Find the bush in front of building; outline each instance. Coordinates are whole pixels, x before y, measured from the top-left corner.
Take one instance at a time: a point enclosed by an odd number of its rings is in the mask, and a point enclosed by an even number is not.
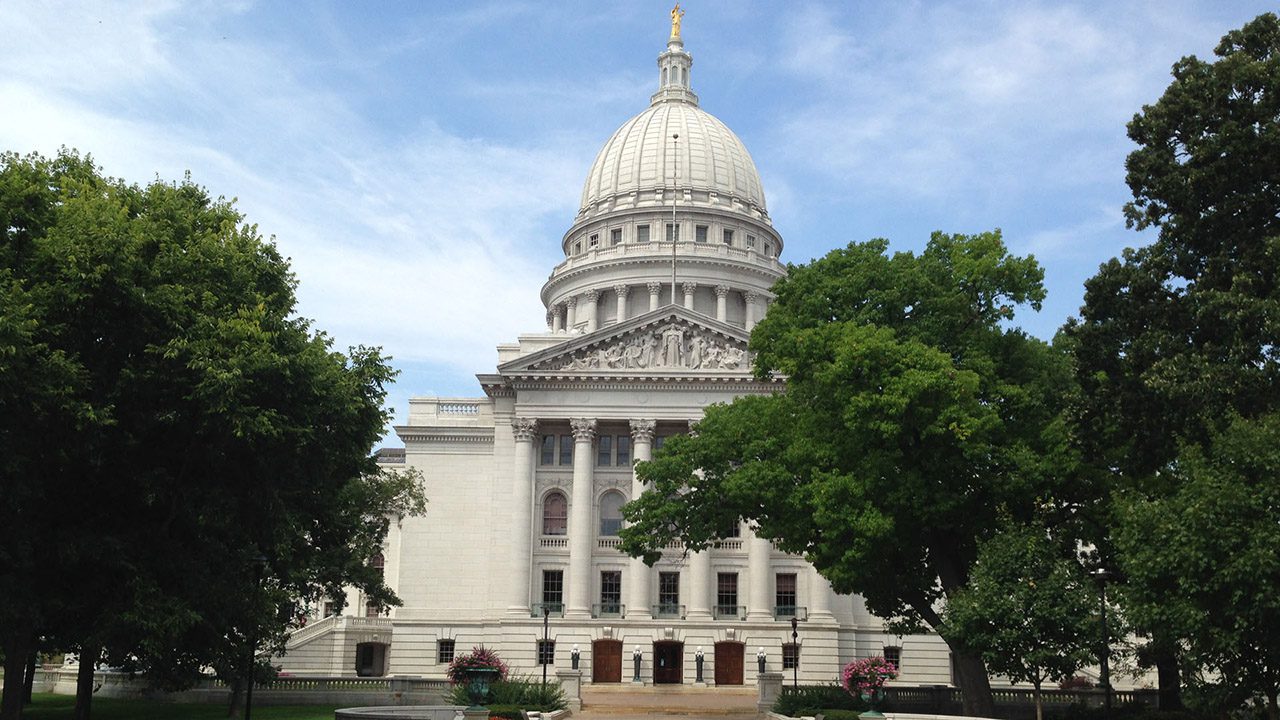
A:
[[[823,685],[810,685],[795,687],[784,686],[783,690],[773,707],[773,712],[790,717],[811,716],[821,713],[831,718],[831,711],[850,711],[855,714],[867,709],[866,704],[859,698],[851,696],[838,684],[831,683]]]
[[[549,712],[566,709],[568,705],[567,697],[558,682],[549,682],[544,686],[540,679],[535,679],[530,676],[516,676],[490,685],[490,696],[488,708],[491,716],[500,717],[509,717],[515,720],[520,720],[520,710],[530,710],[542,712]],[[462,705],[471,704],[464,685],[454,685],[448,696],[448,703]],[[504,714],[512,710],[514,715]]]

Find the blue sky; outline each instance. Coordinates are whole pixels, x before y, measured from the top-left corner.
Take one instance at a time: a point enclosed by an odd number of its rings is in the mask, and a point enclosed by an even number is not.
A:
[[[51,154],[64,144],[91,153],[109,174],[138,182],[191,175],[216,195],[226,195],[290,257],[300,282],[301,313],[334,336],[338,345],[380,345],[402,372],[388,400],[403,420],[409,395],[479,395],[473,374],[494,369],[497,344],[546,326],[537,291],[558,259],[560,238],[573,219],[584,178],[598,148],[621,123],[647,106],[669,27],[667,2],[294,3],[214,2],[72,3],[0,1],[0,149]],[[1221,34],[1276,6],[1256,1],[731,3],[688,1],[683,29],[701,105],[740,135],[761,171],[771,215],[787,243],[784,259],[797,264],[853,241],[886,236],[894,249],[920,249],[932,231],[975,232],[1000,227],[1014,252],[1034,254],[1045,267],[1049,296],[1040,314],[1024,311],[1017,322],[1046,339],[1080,306],[1082,283],[1106,259],[1151,239],[1124,228],[1126,122],[1168,86],[1170,65],[1185,54],[1209,57]]]

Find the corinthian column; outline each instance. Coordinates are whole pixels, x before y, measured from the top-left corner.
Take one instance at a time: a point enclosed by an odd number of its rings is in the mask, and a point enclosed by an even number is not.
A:
[[[651,617],[650,588],[650,568],[639,558],[631,558],[629,569],[629,588],[627,613],[629,617],[645,619]],[[656,425],[655,420],[631,420],[630,425],[633,442],[634,457],[636,462],[652,460],[652,446]],[[646,488],[637,475],[633,464],[632,500],[639,498]]]
[[[534,478],[534,455],[536,450],[537,420],[528,418],[513,418],[512,427],[515,443],[514,472],[512,486],[512,523],[511,527],[513,540],[510,588],[511,593],[508,609],[509,615],[529,617],[531,551],[532,547],[532,498]]]
[[[614,291],[616,296],[616,322],[621,323],[626,319],[627,313],[627,302],[630,291],[630,287],[624,284],[619,284],[614,287]]]
[[[773,619],[773,612],[769,589],[771,584],[770,569],[770,556],[772,552],[772,544],[769,539],[760,537],[752,527],[748,547],[748,578],[749,584],[747,621],[767,621]]]
[[[567,311],[566,327],[566,331],[572,333],[576,324],[576,310],[578,302],[578,298],[576,296],[569,298],[566,302]]]
[[[595,290],[588,290],[584,295],[586,302],[585,309],[587,324],[586,332],[590,333],[596,330],[598,321],[597,301],[599,296],[599,291]]]
[[[694,306],[694,295],[697,285],[695,282],[685,282],[681,284],[684,297],[684,308],[692,310]]]
[[[661,283],[652,281],[647,283],[647,289],[649,293],[649,311],[657,310],[659,306],[659,299],[661,287]]]
[[[753,329],[757,321],[756,309],[756,304],[759,294],[755,292],[748,292],[744,294],[745,306],[745,329],[749,331]]]
[[[727,322],[727,297],[730,291],[729,287],[725,285],[718,285],[714,288],[717,299],[717,306],[716,317],[719,322]]]
[[[573,464],[572,497],[568,529],[570,557],[569,563],[567,616],[583,618],[590,616],[591,565],[592,547],[595,534],[591,525],[593,505],[593,443],[596,433],[596,419],[574,419],[570,422],[575,442]]]

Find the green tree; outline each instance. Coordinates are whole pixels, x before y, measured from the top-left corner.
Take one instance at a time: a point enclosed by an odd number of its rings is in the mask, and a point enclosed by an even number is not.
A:
[[[1280,688],[1280,522],[1280,414],[1271,414],[1251,421],[1238,418],[1223,432],[1214,436],[1207,449],[1188,444],[1170,471],[1177,489],[1170,494],[1149,499],[1137,494],[1122,502],[1116,542],[1123,569],[1131,580],[1122,589],[1128,615],[1148,627],[1167,627],[1184,640],[1189,661],[1219,677],[1221,684],[1249,696],[1265,698],[1269,720],[1280,720],[1277,698]]]
[[[1029,519],[1039,497],[1069,498],[1080,491],[1069,473],[1073,464],[1058,411],[1071,374],[1062,354],[1007,324],[1017,303],[1038,307],[1043,296],[1042,271],[1033,259],[1010,256],[997,231],[973,236],[935,234],[922,254],[888,253],[885,240],[850,245],[806,266],[793,267],[774,288],[777,299],[750,339],[758,375],[779,372],[787,377],[786,393],[741,398],[728,405],[709,407],[691,436],[673,439],[638,473],[654,487],[626,508],[625,550],[655,560],[665,542],[678,539],[693,549],[703,548],[729,523],[745,517],[788,552],[804,554],[838,591],[864,595],[869,610],[905,630],[926,624],[948,637],[935,608],[966,585],[979,540],[994,532],[1002,515]],[[980,657],[957,648],[956,664],[968,714],[991,715],[991,691]]]
[[[423,496],[415,478],[381,472],[368,452],[384,426],[383,387],[393,374],[377,350],[332,351],[330,340],[295,314],[295,281],[282,257],[227,203],[189,181],[138,186],[104,177],[90,159],[64,150],[55,158],[0,154],[0,440],[4,493],[0,495],[0,608],[6,664],[22,661],[40,634],[80,653],[89,678],[99,656],[136,662],[160,685],[173,685],[253,638],[268,644],[287,628],[277,609],[283,604],[307,602],[352,583],[382,605],[398,602],[367,561],[379,547],[392,513],[422,511]],[[15,684],[5,688],[0,718],[18,718],[21,710]],[[254,557],[268,558],[260,588],[254,579]],[[89,692],[76,715],[87,718]]]
[[[1037,720],[1043,719],[1042,686],[1046,680],[1062,681],[1093,660],[1099,638],[1095,601],[1098,593],[1074,556],[1074,540],[1068,548],[1050,538],[1043,526],[1012,527],[982,543],[967,587],[949,600],[943,616],[950,638],[982,656],[988,669],[1015,681],[1033,685]]]
[[[1213,63],[1188,56],[1173,65],[1173,81],[1156,104],[1145,106],[1129,125],[1129,136],[1139,146],[1126,161],[1128,183],[1135,197],[1124,209],[1131,227],[1159,229],[1156,243],[1107,262],[1087,284],[1081,318],[1064,328],[1076,361],[1081,400],[1073,411],[1084,456],[1099,474],[1114,474],[1120,485],[1157,497],[1176,491],[1176,474],[1164,472],[1184,443],[1206,444],[1231,416],[1256,417],[1280,407],[1280,252],[1280,86],[1280,20],[1270,12],[1227,34],[1216,48]],[[1161,707],[1179,707],[1177,641],[1162,627],[1137,628],[1152,634],[1151,655],[1160,671]]]

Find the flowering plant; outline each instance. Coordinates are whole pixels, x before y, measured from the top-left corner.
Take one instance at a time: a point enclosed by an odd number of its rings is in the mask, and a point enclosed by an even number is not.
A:
[[[897,666],[880,656],[856,660],[845,665],[841,674],[841,686],[853,696],[872,695],[878,690],[889,680],[895,679],[898,675]]]
[[[447,675],[452,684],[461,684],[468,681],[467,673],[471,670],[478,669],[491,669],[497,671],[496,681],[504,680],[508,673],[508,667],[494,651],[487,649],[482,645],[475,648],[469,653],[455,657],[448,667]]]

